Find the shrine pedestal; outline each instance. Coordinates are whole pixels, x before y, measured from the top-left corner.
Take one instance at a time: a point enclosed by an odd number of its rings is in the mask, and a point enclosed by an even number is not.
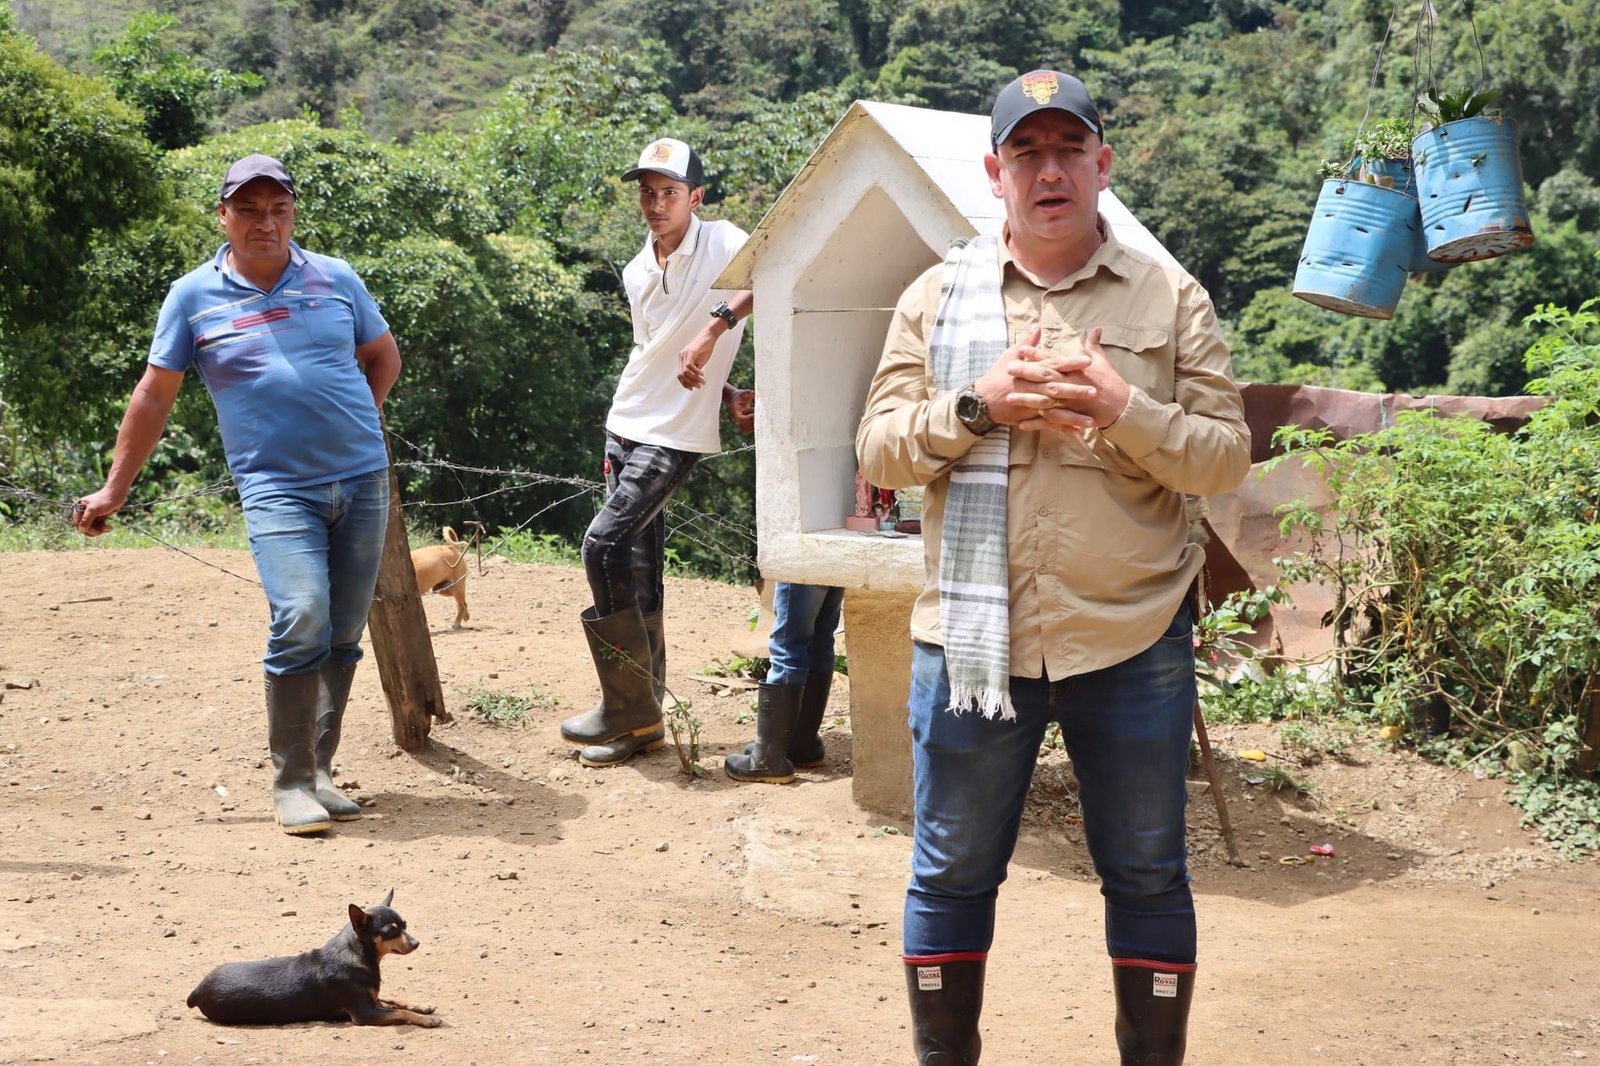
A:
[[[851,723],[853,738],[853,799],[865,809],[910,820],[912,809],[912,766],[908,714],[908,699],[912,645],[908,624],[915,593],[847,589],[844,598],[845,649],[849,666]]]

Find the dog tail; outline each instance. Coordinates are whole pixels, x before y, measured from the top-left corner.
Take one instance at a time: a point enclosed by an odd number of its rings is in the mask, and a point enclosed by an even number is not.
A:
[[[446,543],[454,544],[459,543],[459,539],[455,531],[450,526],[445,526],[442,531],[443,533],[443,538]]]

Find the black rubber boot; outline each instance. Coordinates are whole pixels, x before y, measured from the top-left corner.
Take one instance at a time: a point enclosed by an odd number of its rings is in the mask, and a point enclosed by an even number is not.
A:
[[[654,692],[658,705],[664,701],[666,688],[666,647],[664,635],[664,620],[662,611],[658,610],[642,614],[645,629],[651,651],[650,661],[651,671],[654,681]]]
[[[799,716],[789,747],[789,758],[797,768],[812,769],[826,764],[826,752],[820,733],[820,726],[826,711],[835,671],[831,662],[825,670],[815,670],[808,674],[801,699]]]
[[[726,775],[735,781],[783,784],[792,782],[796,775],[787,754],[801,706],[802,686],[761,683],[759,687],[757,717],[757,740],[742,754],[730,754],[723,760]]]
[[[328,659],[319,670],[321,680],[315,738],[315,797],[333,821],[349,821],[362,817],[362,808],[343,793],[332,781],[333,757],[340,743],[343,718],[357,664],[353,662],[336,662]]]
[[[273,799],[277,822],[286,834],[301,835],[326,831],[332,826],[328,811],[315,799],[315,729],[321,681],[319,673],[314,671],[295,675],[265,675],[269,747],[274,768]]]
[[[1115,1034],[1123,1066],[1181,1066],[1185,1056],[1187,1025],[1194,985],[1193,967],[1168,969],[1154,968],[1147,961],[1114,960],[1114,986],[1116,1005]]]
[[[593,607],[584,611],[581,618],[601,688],[602,700],[593,710],[565,719],[560,728],[563,739],[576,744],[594,746],[615,746],[619,741],[628,751],[612,761],[621,761],[653,737],[658,740],[664,735],[660,704],[656,697],[649,637],[637,605],[601,618],[594,618]]]
[[[815,769],[826,765],[826,750],[820,734],[821,721],[825,714],[832,683],[834,671],[830,669],[826,672],[819,671],[809,674],[800,699],[800,708],[794,731],[789,743],[788,758],[796,769]],[[755,742],[745,744],[744,753],[748,756],[754,756]]]
[[[935,961],[906,961],[905,966],[912,1021],[913,1047],[917,1066],[978,1066],[981,1049],[979,1022],[982,1006],[986,958],[963,956],[952,959],[934,957]]]

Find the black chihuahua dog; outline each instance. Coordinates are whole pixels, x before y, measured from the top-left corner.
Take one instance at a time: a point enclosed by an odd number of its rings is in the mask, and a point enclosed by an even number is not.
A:
[[[208,1020],[223,1024],[275,1024],[348,1020],[359,1025],[415,1025],[434,1028],[442,1024],[431,1006],[417,1007],[379,998],[379,962],[386,954],[410,954],[420,943],[406,931],[406,922],[391,907],[393,888],[379,905],[365,909],[349,904],[349,923],[323,947],[292,956],[223,964],[211,971],[189,995],[186,1005],[199,1008]]]

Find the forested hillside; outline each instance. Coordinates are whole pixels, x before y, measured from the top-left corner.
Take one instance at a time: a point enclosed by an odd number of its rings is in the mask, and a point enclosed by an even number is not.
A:
[[[478,466],[591,476],[598,429],[628,337],[617,272],[641,239],[634,206],[615,176],[643,141],[668,130],[702,146],[711,175],[710,212],[751,226],[852,98],[862,97],[978,112],[1016,72],[1045,64],[1079,72],[1099,96],[1117,158],[1113,188],[1217,298],[1242,377],[1376,388],[1502,393],[1520,389],[1531,331],[1522,320],[1540,302],[1573,305],[1600,292],[1595,232],[1600,222],[1600,7],[1587,0],[1439,2],[1437,24],[1419,20],[1424,0],[1088,0],[1068,5],[1038,0],[209,0],[0,0],[0,472],[66,496],[95,480],[166,285],[216,245],[210,202],[225,159],[259,149],[282,155],[303,181],[299,236],[306,245],[350,258],[372,285],[403,344],[409,370],[388,411],[391,428],[425,457]],[[1409,117],[1415,90],[1492,86],[1521,129],[1522,160],[1539,243],[1518,254],[1412,280],[1393,322],[1351,320],[1293,299],[1288,291],[1324,160],[1378,118]],[[218,477],[222,468],[204,395],[188,389],[147,484],[151,493]],[[692,483],[692,507],[739,521],[750,512],[748,455],[710,462]],[[549,484],[478,504],[490,523],[513,525],[571,493]],[[484,491],[491,478],[435,468],[411,472],[415,493]],[[708,528],[687,554],[724,571],[749,545]],[[572,535],[591,513],[586,505],[555,507],[528,528]]]

